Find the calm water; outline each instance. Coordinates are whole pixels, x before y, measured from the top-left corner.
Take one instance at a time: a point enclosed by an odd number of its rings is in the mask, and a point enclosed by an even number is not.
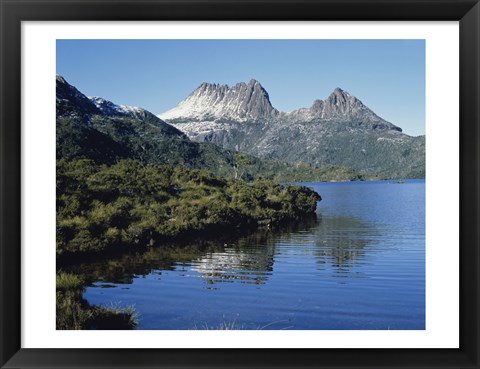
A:
[[[389,181],[334,183],[309,183],[322,197],[315,217],[280,230],[270,231],[258,231],[243,237],[220,242],[200,242],[182,247],[167,247],[81,266],[82,272],[92,275],[97,282],[86,289],[84,296],[91,304],[126,306],[134,305],[139,314],[139,329],[217,329],[226,325],[237,329],[404,329],[425,329],[425,182],[421,180],[409,180],[402,184],[394,184]]]

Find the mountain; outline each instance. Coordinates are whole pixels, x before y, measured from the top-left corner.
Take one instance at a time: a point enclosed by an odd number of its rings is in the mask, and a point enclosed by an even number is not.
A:
[[[329,166],[318,168],[305,163],[292,164],[276,161],[261,160],[251,155],[221,148],[210,142],[193,142],[181,131],[142,108],[116,104],[100,97],[87,97],[62,77],[56,76],[56,158],[69,160],[83,158],[90,159],[99,164],[113,164],[122,159],[136,159],[146,164],[168,164],[190,168],[206,168],[215,174],[227,177],[250,180],[260,176],[281,181],[301,181],[356,180],[364,178],[357,171]],[[259,111],[257,104],[245,102],[250,112]],[[252,89],[259,91],[253,82]]]
[[[147,115],[151,113],[141,108],[133,106],[123,105],[117,105],[111,102],[100,97],[93,96],[95,97],[89,97],[89,100],[104,114],[108,115],[125,116],[129,116],[142,119]]]
[[[162,114],[161,118],[167,120],[184,120],[209,121],[222,119],[225,120],[232,120],[241,122],[249,120],[267,120],[278,116],[279,112],[273,108],[270,102],[268,94],[258,81],[252,79],[248,84],[241,82],[232,87],[225,85],[203,83],[174,108]]]
[[[363,124],[363,128],[375,130],[389,130],[402,132],[402,129],[384,120],[378,116],[371,110],[363,104],[360,100],[339,88],[336,88],[326,100],[315,100],[310,108],[305,108],[294,111],[290,113],[283,113],[282,119],[295,122],[301,122],[317,120],[332,121],[338,121],[357,122]]]
[[[56,76],[56,124],[57,158],[71,159],[86,158],[91,159],[100,164],[112,164],[121,159],[135,159],[147,164],[165,164],[180,165],[190,168],[208,168],[218,174],[230,174],[234,172],[231,153],[220,148],[213,144],[192,142],[185,134],[158,118],[153,114],[142,108],[118,105],[99,97],[87,97],[70,84],[61,76]]]
[[[239,83],[232,87],[225,85],[203,83],[174,108],[158,116],[185,133],[193,140],[200,142],[212,142],[226,149],[242,151],[264,159],[292,162],[305,162],[317,167],[328,165],[350,168],[368,175],[376,175],[393,178],[421,178],[425,176],[425,136],[414,137],[404,134],[401,128],[381,118],[354,96],[337,87],[325,100],[315,100],[310,108],[303,108],[290,112],[280,112],[272,106],[267,92],[258,81],[252,80],[249,84]]]

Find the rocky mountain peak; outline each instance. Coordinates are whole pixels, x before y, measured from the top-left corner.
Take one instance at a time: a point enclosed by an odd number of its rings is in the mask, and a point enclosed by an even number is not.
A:
[[[248,84],[244,82],[237,83],[233,86],[214,84],[204,82],[198,87],[184,100],[174,108],[164,113],[158,115],[161,119],[178,121],[184,119],[192,119],[200,121],[232,120],[235,121],[264,120],[278,116],[278,111],[272,105],[267,92],[258,81],[251,79]]]
[[[332,95],[348,95],[350,94],[339,87],[336,87],[332,93]]]
[[[322,112],[325,104],[323,100],[315,99],[310,109],[313,113],[317,113],[317,114]]]
[[[284,113],[283,116],[285,120],[293,122],[320,120],[326,122],[332,121],[348,123],[351,126],[355,126],[365,129],[402,131],[400,128],[382,119],[366,106],[357,98],[341,88],[337,87],[325,100],[315,100],[310,108],[302,108],[289,113]]]
[[[57,74],[56,77],[56,81],[60,83],[66,83],[66,81],[63,77],[63,76]]]
[[[358,112],[362,110],[367,109],[360,100],[359,100],[354,96],[350,95],[347,91],[341,90],[343,89],[337,87],[330,95],[325,101],[324,108],[324,115],[328,117],[341,116],[349,116],[354,115]]]
[[[158,126],[161,125],[166,126],[170,131],[174,130],[176,134],[181,133],[145,109],[134,106],[124,105],[118,105],[110,101],[98,96],[88,97],[82,93],[75,87],[71,85],[61,76],[56,75],[56,104],[57,116],[77,116],[82,118],[84,122],[90,124],[91,117],[95,115],[101,115],[111,117],[122,117],[133,118],[145,121]]]
[[[208,83],[204,82],[198,87],[184,100],[174,108],[157,116],[173,124],[204,122],[242,122],[246,121],[283,122],[287,123],[304,122],[315,120],[343,122],[360,129],[388,130],[401,131],[400,128],[386,121],[378,116],[357,98],[338,86],[325,100],[316,99],[310,108],[302,108],[289,113],[280,112],[272,106],[268,93],[257,80],[252,79],[248,83],[240,82],[232,86]],[[202,124],[198,129],[202,130],[207,129]]]

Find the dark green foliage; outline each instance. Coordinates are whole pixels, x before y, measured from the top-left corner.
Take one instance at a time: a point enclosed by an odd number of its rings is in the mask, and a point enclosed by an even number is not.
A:
[[[122,160],[113,165],[97,165],[91,160],[82,159],[73,161],[57,160],[57,255],[99,252],[116,246],[141,247],[153,245],[162,239],[187,236],[223,229],[276,223],[301,217],[315,211],[320,196],[312,190],[301,186],[281,186],[269,180],[263,180],[249,183],[217,177],[205,169],[189,169],[164,165],[147,165],[135,160]]]
[[[56,134],[56,154],[57,158],[63,158],[68,160],[82,158],[89,158],[94,160],[99,163],[106,163],[111,164],[120,159],[132,156],[132,152],[126,147],[113,140],[107,135],[83,123],[82,119],[78,117],[57,117]]]

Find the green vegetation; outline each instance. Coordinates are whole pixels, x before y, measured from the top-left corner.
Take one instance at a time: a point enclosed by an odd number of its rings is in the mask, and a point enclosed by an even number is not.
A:
[[[77,291],[82,289],[85,282],[80,276],[74,274],[59,272],[56,277],[56,285],[57,291],[65,292],[66,291]]]
[[[361,174],[359,172],[349,168],[337,167],[330,165],[318,166],[302,161],[292,162],[292,163],[273,160],[261,160],[245,153],[237,152],[233,152],[233,173],[235,178],[251,181],[259,177],[271,179],[276,182],[308,182],[351,181],[378,180],[383,178],[377,176]]]
[[[68,161],[62,159],[57,161],[57,256],[83,253],[96,253],[117,248],[137,248],[154,245],[167,239],[180,239],[227,229],[266,226],[300,218],[315,211],[320,196],[309,188],[293,185],[283,186],[268,180],[260,180],[250,183],[217,177],[205,169],[188,169],[166,165],[147,165],[135,160],[122,160],[113,165],[98,165],[87,159]]]
[[[146,165],[165,164],[193,169],[206,169],[218,176],[249,181],[259,178],[266,178],[279,182],[304,181],[349,181],[379,179],[379,177],[367,176],[354,170],[330,165],[318,166],[300,161],[292,163],[273,160],[262,160],[246,153],[224,150],[213,144],[192,142],[174,128],[167,125],[168,129],[151,119],[146,122],[133,117],[107,117],[96,115],[91,116],[91,125],[84,124],[84,117],[71,116],[57,116],[57,159],[73,160],[82,159],[90,159],[98,165],[104,164],[111,165],[121,160],[130,159],[136,160]]]
[[[82,297],[84,280],[76,275],[62,272],[58,272],[56,278],[56,323],[57,329],[68,329],[75,330],[84,329],[93,318],[93,313],[86,302]]]
[[[111,307],[91,306],[82,298],[85,283],[84,279],[77,275],[59,271],[56,277],[56,326],[58,330],[106,329],[133,329],[137,324],[137,315],[131,307],[123,308],[113,306]]]

